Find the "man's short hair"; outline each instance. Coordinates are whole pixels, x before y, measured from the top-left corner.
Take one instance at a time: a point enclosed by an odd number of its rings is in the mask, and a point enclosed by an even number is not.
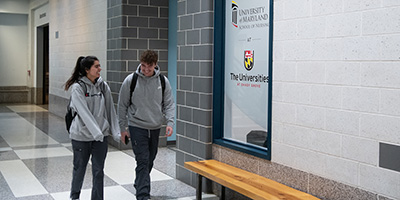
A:
[[[141,56],[140,61],[148,64],[154,64],[152,63],[156,64],[158,60],[158,55],[155,51],[151,50],[147,50],[143,52]]]

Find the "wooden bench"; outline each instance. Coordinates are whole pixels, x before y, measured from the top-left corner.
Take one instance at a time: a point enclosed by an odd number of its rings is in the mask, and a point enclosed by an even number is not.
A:
[[[225,199],[225,186],[244,195],[252,199],[261,199],[276,200],[280,199],[293,200],[316,200],[319,199],[309,194],[305,193],[264,177],[229,165],[215,160],[202,160],[204,161],[189,162],[185,162],[184,167],[198,174],[198,179],[196,195],[197,200],[201,200],[202,186],[202,176],[217,183],[222,186],[220,199]]]

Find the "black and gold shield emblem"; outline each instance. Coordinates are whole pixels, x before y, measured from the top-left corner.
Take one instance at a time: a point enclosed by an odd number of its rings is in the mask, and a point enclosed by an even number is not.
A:
[[[249,71],[253,68],[254,64],[254,51],[249,50],[245,50],[244,53],[244,63],[245,69]]]
[[[238,4],[237,6],[236,2],[232,1],[232,25],[237,28],[238,27],[237,23],[238,24],[237,20],[238,10]]]

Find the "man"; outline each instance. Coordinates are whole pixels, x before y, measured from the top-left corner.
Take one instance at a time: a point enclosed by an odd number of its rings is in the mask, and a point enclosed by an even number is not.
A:
[[[132,148],[135,155],[136,163],[136,178],[134,184],[136,191],[136,198],[139,200],[146,200],[150,198],[150,175],[157,152],[160,129],[165,121],[167,125],[165,133],[167,137],[172,135],[175,113],[175,106],[172,95],[171,87],[167,78],[161,75],[159,66],[157,65],[158,57],[157,53],[151,50],[147,50],[141,55],[140,64],[136,70],[137,78],[135,82],[133,74],[128,75],[123,82],[119,93],[118,110],[119,122],[121,130],[121,140],[125,143],[126,136],[131,139]],[[136,83],[132,94],[131,89],[132,80]],[[164,77],[165,87],[161,84]]]

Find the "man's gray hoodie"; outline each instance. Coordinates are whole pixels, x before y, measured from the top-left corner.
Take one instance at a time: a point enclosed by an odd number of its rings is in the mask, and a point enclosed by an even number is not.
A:
[[[96,83],[94,84],[85,76],[80,79],[85,85],[88,94],[87,97],[83,87],[77,83],[72,84],[71,89],[71,101],[70,106],[74,112],[78,112],[72,123],[70,129],[70,138],[79,141],[103,141],[104,136],[112,135],[115,141],[119,141],[120,137],[120,131],[117,117],[110,89],[106,82],[103,81],[101,77],[97,79]]]
[[[120,129],[125,131],[128,126],[133,126],[145,129],[157,129],[161,127],[165,121],[168,126],[174,127],[175,107],[170,84],[167,78],[165,76],[164,106],[162,109],[162,88],[159,76],[160,74],[159,66],[155,66],[155,73],[153,76],[149,77],[144,76],[140,71],[140,64],[135,72],[138,74],[136,85],[130,102],[130,88],[133,76],[133,73],[126,77],[122,84],[119,95],[118,108],[118,113]]]

